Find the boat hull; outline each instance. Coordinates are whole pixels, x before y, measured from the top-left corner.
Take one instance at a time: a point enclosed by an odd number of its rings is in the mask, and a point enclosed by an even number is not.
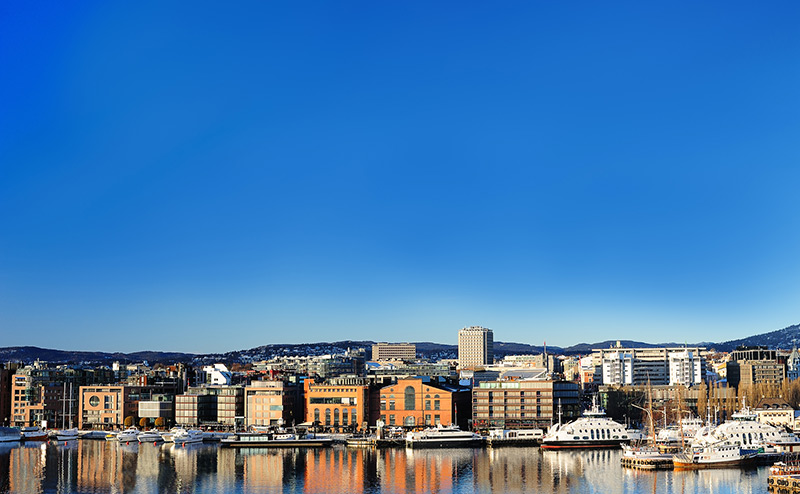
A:
[[[599,449],[620,448],[622,444],[627,444],[629,440],[613,440],[591,441],[573,440],[575,441],[557,441],[543,442],[540,447],[543,449]]]
[[[223,447],[238,448],[283,448],[328,447],[332,445],[332,439],[328,438],[322,438],[318,439],[306,439],[284,440],[245,441],[231,440],[222,440],[220,442]]]
[[[694,461],[690,459],[683,458],[682,455],[676,455],[673,459],[673,465],[675,469],[687,470],[702,469],[725,468],[735,468],[756,465],[757,458],[754,456],[748,456],[735,459],[716,461]]]
[[[482,438],[477,438],[459,439],[455,438],[451,439],[443,438],[433,438],[429,439],[406,441],[406,446],[414,449],[425,448],[471,448],[484,446],[485,442]]]

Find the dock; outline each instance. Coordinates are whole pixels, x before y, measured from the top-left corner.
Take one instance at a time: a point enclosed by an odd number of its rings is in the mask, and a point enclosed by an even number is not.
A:
[[[627,458],[623,457],[621,460],[622,467],[644,470],[672,470],[674,467],[671,457],[643,458]]]
[[[791,494],[800,493],[800,475],[795,474],[791,475],[787,475],[770,475],[768,479],[768,491],[777,494]]]

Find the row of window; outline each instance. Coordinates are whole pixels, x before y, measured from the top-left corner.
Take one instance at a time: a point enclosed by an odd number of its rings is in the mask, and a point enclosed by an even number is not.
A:
[[[322,423],[327,426],[340,426],[340,417],[339,408],[334,408],[332,412],[331,409],[325,409],[324,416],[325,417],[324,422],[321,421],[320,409],[317,407],[314,411],[314,421],[317,422]],[[348,424],[348,409],[344,408],[341,413],[341,424],[344,425]],[[357,424],[357,412],[355,408],[350,410],[349,416],[351,424]]]
[[[427,413],[424,417],[424,422],[426,426],[435,425],[439,425],[441,422],[440,415],[434,415],[432,416]],[[380,415],[380,420],[387,424],[391,426],[397,425],[397,420],[395,414],[389,414],[387,423],[387,415]],[[409,427],[416,426],[416,417],[412,416],[406,416],[403,421],[403,425]]]

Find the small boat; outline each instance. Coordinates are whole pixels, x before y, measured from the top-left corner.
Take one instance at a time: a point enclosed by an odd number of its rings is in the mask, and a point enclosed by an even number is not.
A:
[[[138,436],[140,432],[136,427],[130,427],[117,434],[116,439],[121,442],[125,443],[129,442],[134,441],[138,442]]]
[[[0,427],[0,442],[17,442],[21,441],[22,437],[21,431],[17,428],[5,427]]]
[[[105,434],[105,437],[104,437],[106,441],[117,441],[119,432],[117,431],[110,431]]]
[[[302,436],[292,433],[285,432],[281,433],[257,432],[234,433],[231,437],[222,439],[220,442],[222,446],[227,447],[252,448],[263,447],[327,447],[332,445],[333,439],[326,437],[318,437],[313,434],[309,434]]]
[[[89,430],[85,431],[79,431],[79,439],[88,439],[101,440],[105,439],[109,432],[100,430]]]
[[[27,441],[48,441],[48,433],[37,426],[33,427],[24,427],[20,429],[22,436],[22,440]]]
[[[800,475],[800,464],[796,460],[787,462],[780,461],[773,464],[769,469],[770,475]]]
[[[158,430],[152,429],[151,430],[145,431],[140,432],[137,436],[137,440],[141,443],[149,442],[154,443],[163,441],[161,434]]]
[[[203,442],[203,435],[202,431],[196,430],[192,430],[180,429],[172,434],[172,442],[176,444],[182,444],[199,443]]]
[[[721,441],[721,442],[700,447],[693,447],[687,452],[677,454],[672,457],[673,464],[676,469],[720,468],[745,466],[750,464],[754,464],[757,458],[757,453],[752,450],[747,450],[741,447],[739,444],[728,441]]]
[[[373,436],[365,436],[351,436],[346,438],[345,442],[346,446],[351,447],[371,447],[376,445],[376,438]]]
[[[170,431],[162,432],[161,435],[163,440],[168,443],[174,442],[173,438],[175,434],[179,431],[185,430],[184,428],[180,427],[174,427],[169,430]]]
[[[70,441],[79,439],[78,428],[72,428],[70,429],[65,429],[57,430],[55,434],[56,440],[61,441]]]
[[[407,447],[415,448],[424,447],[445,447],[449,448],[458,447],[474,447],[483,446],[485,442],[485,438],[473,432],[460,430],[458,426],[452,425],[448,426],[438,425],[437,427],[427,428],[421,431],[407,433],[405,442]]]

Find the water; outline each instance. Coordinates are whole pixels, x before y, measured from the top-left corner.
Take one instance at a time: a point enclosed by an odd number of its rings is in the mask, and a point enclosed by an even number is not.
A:
[[[574,451],[543,451],[538,448],[463,449],[457,450],[349,449],[338,447],[323,449],[260,449],[242,450],[222,448],[215,444],[176,445],[170,444],[146,445],[84,440],[68,444],[0,444],[0,492],[27,493],[219,493],[267,493],[294,492],[351,494],[432,492],[443,493],[501,492],[572,493],[711,493],[766,493],[768,468],[649,472],[624,469],[620,466],[620,450]]]

